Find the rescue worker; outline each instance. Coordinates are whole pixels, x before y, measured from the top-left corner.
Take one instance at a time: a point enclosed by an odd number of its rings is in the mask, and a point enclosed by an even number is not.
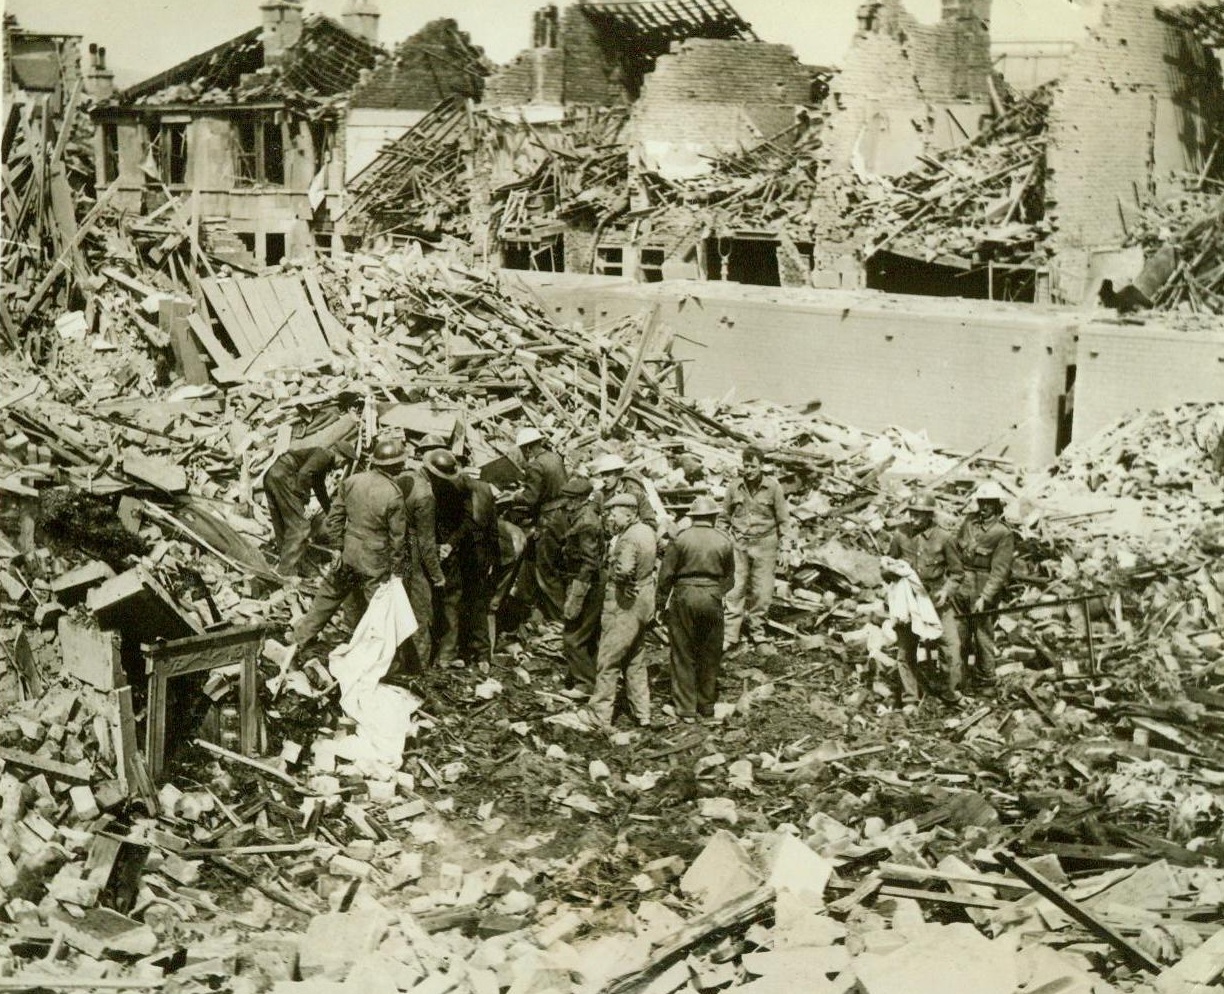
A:
[[[974,679],[985,690],[995,686],[996,650],[992,634],[994,616],[972,617],[988,610],[996,604],[1011,576],[1015,547],[1013,533],[1002,518],[1007,495],[997,483],[987,480],[972,494],[977,510],[963,521],[956,536],[956,545],[964,570],[955,601],[962,658],[967,661],[971,648],[975,657]]]
[[[433,592],[443,590],[446,580],[440,563],[437,545],[435,500],[430,482],[422,468],[409,469],[396,480],[404,496],[407,522],[404,580],[406,591],[419,627],[410,640],[415,658],[406,663],[408,671],[418,671],[428,665],[432,651]]]
[[[558,573],[565,590],[562,610],[563,628],[563,651],[567,665],[566,689],[583,698],[589,697],[594,688],[604,591],[602,570],[606,549],[603,524],[597,505],[591,501],[592,485],[588,479],[576,477],[570,479],[561,490],[565,509],[548,523],[561,529]]]
[[[446,581],[441,597],[440,623],[435,654],[439,665],[461,663],[460,649],[472,658],[483,660],[491,654],[486,617],[492,592],[490,585],[491,574],[500,556],[495,498],[490,485],[463,475],[453,454],[442,448],[427,452],[423,461],[431,483],[436,503],[436,528],[439,555]]]
[[[655,608],[656,537],[653,528],[638,519],[637,500],[627,492],[612,497],[605,506],[610,543],[594,685],[588,706],[599,726],[605,729],[611,728],[621,673],[625,674],[626,694],[633,717],[639,726],[649,727],[651,722],[647,663],[641,651]]]
[[[602,506],[606,508],[609,498],[625,492],[635,499],[639,520],[657,532],[658,526],[658,516],[648,496],[648,484],[639,476],[628,471],[626,461],[616,453],[603,453],[591,461],[589,470]]]
[[[898,670],[902,688],[902,705],[917,704],[922,692],[928,688],[949,705],[959,702],[963,668],[954,596],[962,578],[962,566],[954,537],[936,522],[937,503],[932,495],[921,495],[907,506],[908,521],[891,538],[888,557],[905,561],[913,568],[939,615],[942,631],[938,644],[944,661],[945,672],[942,680],[919,669],[918,658],[919,639],[909,625],[897,624],[896,631],[898,646]]]
[[[516,434],[515,444],[525,459],[524,479],[522,488],[512,501],[513,506],[522,510],[526,525],[537,524],[544,505],[557,499],[567,479],[567,474],[561,457],[554,451],[544,445],[544,435],[535,427],[525,427]]]
[[[735,582],[735,560],[733,543],[727,535],[713,527],[720,508],[712,498],[702,495],[694,500],[687,512],[693,524],[672,541],[663,555],[657,586],[657,608],[661,614],[666,608],[670,647],[672,689],[677,715],[686,722],[713,715],[723,651],[724,617],[724,597]]]
[[[311,642],[350,595],[356,595],[363,611],[374,591],[402,566],[407,530],[405,503],[395,478],[404,468],[404,446],[399,440],[378,441],[374,448],[369,470],[351,476],[341,485],[327,517],[327,529],[334,545],[341,549],[340,561],[322,580],[311,606],[294,627],[292,640],[298,651]]]
[[[776,651],[766,633],[766,623],[774,589],[774,578],[781,532],[789,520],[789,509],[781,485],[775,477],[763,473],[764,454],[760,446],[750,445],[743,450],[741,475],[727,486],[719,525],[730,533],[735,547],[735,584],[726,599],[726,649],[732,648],[739,640],[744,623],[759,655],[772,656]]]
[[[341,440],[324,447],[311,447],[288,451],[279,456],[265,473],[263,487],[278,549],[277,571],[284,576],[297,575],[301,560],[308,547],[311,534],[311,522],[306,510],[312,490],[324,512],[330,511],[331,501],[326,488],[326,477],[334,468],[351,463],[356,457],[352,442]]]
[[[576,509],[590,495],[592,488],[590,481],[584,478],[575,478],[562,485],[558,496],[542,505],[536,529],[532,568],[536,604],[546,618],[553,621],[563,620],[567,588],[565,570],[565,539],[571,524],[571,508]],[[582,501],[574,503],[579,495]]]

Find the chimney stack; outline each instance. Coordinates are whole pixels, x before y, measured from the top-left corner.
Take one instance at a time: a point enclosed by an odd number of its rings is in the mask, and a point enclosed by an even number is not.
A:
[[[347,0],[342,12],[342,22],[348,30],[363,37],[372,44],[378,44],[380,11],[374,0]]]
[[[89,48],[89,70],[85,78],[85,91],[96,101],[104,101],[113,95],[115,91],[114,80],[114,72],[106,68],[106,49],[94,43],[90,43]]]
[[[291,0],[267,0],[260,8],[263,16],[261,41],[263,45],[265,68],[279,64],[286,52],[301,39],[303,20],[303,11],[300,4]]]

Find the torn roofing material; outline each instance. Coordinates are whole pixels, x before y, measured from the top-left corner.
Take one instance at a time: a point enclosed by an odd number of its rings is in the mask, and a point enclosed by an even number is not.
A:
[[[363,70],[373,69],[383,49],[329,18],[318,14],[304,18],[301,37],[287,49],[281,63],[269,76],[268,83],[280,89],[327,98],[356,87]],[[203,94],[218,90],[233,92],[236,99],[247,95],[244,78],[261,71],[267,72],[262,28],[256,27],[222,44],[189,59],[117,94],[112,103],[121,105],[191,101]]]

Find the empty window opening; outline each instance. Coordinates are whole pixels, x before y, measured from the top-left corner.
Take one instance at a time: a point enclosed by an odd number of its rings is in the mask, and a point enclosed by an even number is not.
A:
[[[867,288],[889,293],[1031,302],[1035,299],[1038,272],[1031,267],[996,264],[973,264],[957,258],[945,257],[930,261],[884,251],[871,256],[866,265]]]
[[[163,175],[170,185],[181,185],[187,183],[187,123],[168,123],[163,126]]]
[[[267,233],[265,237],[265,265],[277,265],[284,259],[286,252],[286,239],[284,233]]]
[[[105,123],[101,127],[103,163],[103,182],[110,183],[119,177],[119,149],[118,126],[114,123]]]
[[[556,236],[539,242],[519,241],[507,241],[502,243],[502,266],[507,269],[554,272],[564,272],[564,248],[560,237]]]
[[[254,233],[240,232],[236,235],[242,243],[247,253],[254,257],[256,246]]]
[[[283,184],[285,179],[284,154],[284,145],[281,124],[274,122],[269,122],[264,124],[262,131],[263,139],[263,178],[266,183],[279,185]]]
[[[596,248],[595,270],[597,274],[608,276],[623,276],[623,251],[622,247],[600,246]]]
[[[1059,454],[1069,445],[1072,440],[1074,416],[1074,397],[1077,368],[1075,364],[1066,366],[1065,377],[1064,394],[1058,398],[1058,415],[1055,445],[1056,449],[1055,454]]]
[[[240,118],[235,124],[236,155],[235,164],[235,177],[239,184],[252,183],[259,179],[258,163],[258,141],[256,120],[250,116]]]
[[[665,250],[661,248],[643,248],[640,253],[640,269],[642,281],[650,283],[660,282],[664,279],[662,269],[665,258]]]
[[[722,280],[754,285],[781,286],[777,252],[779,242],[774,240],[751,238],[722,238],[712,237],[706,241],[706,278],[713,280]]]

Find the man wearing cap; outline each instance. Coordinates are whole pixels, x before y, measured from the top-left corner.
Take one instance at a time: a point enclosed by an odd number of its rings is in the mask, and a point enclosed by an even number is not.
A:
[[[340,561],[323,579],[310,608],[294,627],[293,641],[299,648],[309,643],[324,627],[347,597],[353,593],[366,603],[377,588],[402,566],[407,530],[406,514],[403,497],[395,478],[404,468],[404,450],[401,441],[390,439],[375,444],[370,470],[350,476],[341,485],[327,517],[327,529],[334,544],[341,549]]]
[[[777,479],[763,474],[764,453],[757,445],[749,445],[743,450],[741,475],[727,486],[719,525],[730,533],[735,547],[735,584],[726,599],[726,644],[728,648],[738,642],[745,619],[749,635],[761,655],[773,655],[776,651],[766,635],[765,626],[774,589],[774,578],[781,532],[789,520],[789,510],[783,490]]]
[[[538,522],[546,504],[557,499],[568,477],[561,456],[544,444],[544,436],[538,429],[529,426],[519,430],[516,436],[515,443],[525,459],[524,479],[522,488],[513,500],[514,505],[524,511],[527,524]]]
[[[326,487],[326,476],[339,465],[351,463],[355,457],[354,445],[345,439],[324,447],[310,447],[285,452],[274,461],[264,476],[263,487],[271,518],[278,550],[278,572],[285,576],[296,575],[302,557],[309,543],[311,528],[306,510],[312,490],[324,512],[330,511],[331,503]]]
[[[458,661],[461,645],[472,658],[483,660],[491,653],[486,615],[492,593],[490,576],[501,555],[494,495],[488,484],[463,475],[452,453],[443,448],[426,453],[423,462],[430,479],[436,503],[436,528],[439,555],[446,581],[441,600],[441,623],[437,641],[436,658],[440,665]]]
[[[964,570],[955,601],[962,658],[967,659],[971,647],[975,656],[975,680],[986,689],[992,688],[995,683],[996,648],[992,636],[994,617],[968,617],[988,610],[997,602],[1011,575],[1015,549],[1014,535],[1003,519],[1006,494],[997,483],[988,480],[972,495],[977,509],[963,521],[956,537],[956,545]]]
[[[715,529],[714,522],[719,513],[718,505],[709,496],[696,497],[687,512],[693,526],[677,536],[664,553],[658,579],[656,599],[659,612],[667,610],[673,693],[677,713],[684,722],[713,714],[723,648],[724,624],[724,597],[734,584],[735,560],[733,543],[726,534]]]
[[[606,508],[608,499],[619,494],[627,494],[634,498],[638,511],[638,520],[657,532],[658,517],[648,495],[647,484],[642,478],[628,471],[626,461],[617,453],[603,453],[592,460],[589,469],[602,503]]]
[[[435,500],[430,482],[422,468],[414,468],[400,475],[396,481],[404,496],[407,521],[406,551],[404,573],[405,588],[419,627],[410,640],[416,657],[415,666],[420,669],[428,665],[432,654],[433,604],[433,591],[445,588],[445,577],[440,563],[437,545]]]
[[[655,607],[656,536],[653,529],[638,519],[637,500],[628,493],[612,496],[605,506],[608,530],[611,535],[594,684],[588,707],[603,728],[611,727],[621,671],[625,674],[627,699],[635,721],[642,727],[650,726],[650,704],[647,666],[641,650]]]
[[[933,690],[946,703],[953,704],[959,700],[963,668],[954,596],[962,578],[962,568],[956,544],[951,534],[936,523],[937,503],[930,494],[917,497],[907,507],[908,522],[891,537],[888,557],[907,562],[913,569],[939,614],[942,630],[939,642],[945,668],[944,680],[924,680],[918,666],[918,649],[920,641],[909,624],[897,624],[896,631],[899,652],[898,671],[902,686],[903,704],[917,704],[924,681],[930,683]]]
[[[586,478],[576,477],[568,481],[561,491],[566,503],[562,518],[556,523],[566,528],[560,536],[559,573],[564,589],[561,617],[563,621],[563,650],[568,669],[567,689],[588,697],[594,688],[604,590],[603,564],[607,549],[603,523],[598,506],[591,500],[592,484]]]

